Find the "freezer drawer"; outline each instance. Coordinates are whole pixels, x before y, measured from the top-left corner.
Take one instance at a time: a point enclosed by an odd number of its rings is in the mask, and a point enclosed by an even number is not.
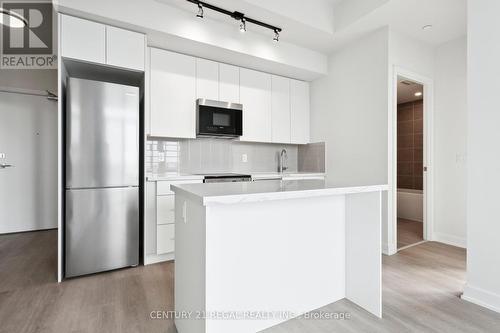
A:
[[[130,266],[138,265],[139,247],[139,218],[138,203],[139,191],[137,187],[127,187],[123,188],[86,189],[76,190],[66,190],[65,271],[65,276],[69,277],[93,273]]]

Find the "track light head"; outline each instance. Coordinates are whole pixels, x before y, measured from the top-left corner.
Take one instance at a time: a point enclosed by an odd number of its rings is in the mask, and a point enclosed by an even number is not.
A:
[[[204,13],[203,6],[201,3],[198,3],[198,12],[196,16],[198,18],[202,18],[204,17]]]
[[[276,28],[274,31],[274,36],[273,41],[278,42],[279,42],[279,36],[280,38],[279,33],[279,32]]]
[[[239,29],[242,33],[246,32],[246,22],[256,25],[273,31],[274,33],[273,41],[278,42],[282,29],[273,25],[248,17],[246,17],[244,13],[236,11],[232,12],[229,11],[206,2],[203,0],[186,0],[189,2],[196,5],[198,7],[197,18],[204,18],[204,9],[212,10],[217,12],[231,17],[239,23]]]
[[[241,21],[239,28],[240,32],[246,32],[246,22],[245,18],[242,18]]]

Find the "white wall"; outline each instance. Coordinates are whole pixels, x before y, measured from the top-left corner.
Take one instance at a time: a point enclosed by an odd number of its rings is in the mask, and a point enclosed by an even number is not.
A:
[[[328,180],[334,183],[348,185],[371,184],[387,184],[387,119],[388,101],[387,97],[388,77],[388,28],[382,28],[347,46],[333,55],[329,59],[329,75],[311,83],[311,131],[312,141],[326,141],[327,171]]]
[[[500,2],[496,0],[476,0],[468,2],[468,63],[467,67],[468,85],[468,126],[467,149],[468,154],[467,177],[467,284],[464,291],[463,298],[500,312],[500,226],[498,212],[500,180],[500,155],[499,151],[500,133],[497,126],[500,122],[500,113],[498,109],[498,103],[500,87],[500,45],[498,37],[500,30],[500,21],[497,16],[500,11]]]
[[[390,61],[392,66],[397,66],[418,74],[432,79],[434,76],[434,58],[435,56],[433,47],[425,43],[403,34],[396,32],[398,31],[390,30]]]
[[[434,225],[433,235],[434,240],[441,241],[449,244],[466,247],[466,165],[465,161],[466,153],[467,113],[467,41],[465,36],[446,43],[437,48],[435,60],[435,74],[434,87],[435,91],[434,120]]]
[[[39,69],[38,70],[32,69],[0,69],[0,88],[15,88],[29,90],[49,90],[54,93],[57,93],[57,70]]]

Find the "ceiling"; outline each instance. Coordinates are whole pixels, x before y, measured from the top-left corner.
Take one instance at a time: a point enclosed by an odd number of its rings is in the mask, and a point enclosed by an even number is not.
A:
[[[232,11],[239,11],[244,13],[248,16],[282,28],[280,40],[327,54],[334,51],[346,43],[359,37],[366,33],[387,25],[392,29],[432,45],[436,46],[466,34],[466,0],[307,0],[204,0],[210,3]],[[157,0],[195,13],[197,7],[185,0]],[[236,22],[229,17],[207,10],[205,14],[212,19],[223,21],[237,26]],[[273,32],[248,24],[247,29],[271,36]],[[434,27],[430,30],[422,30],[423,25],[430,24]]]
[[[415,96],[415,92],[423,92],[423,86],[420,84],[409,80],[402,77],[398,76],[397,93],[397,103],[400,104],[423,99],[423,95],[421,96]]]

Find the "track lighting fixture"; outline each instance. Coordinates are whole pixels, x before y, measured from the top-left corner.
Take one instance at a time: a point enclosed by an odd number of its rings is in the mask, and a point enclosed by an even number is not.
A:
[[[247,17],[245,14],[237,11],[232,12],[227,10],[210,4],[203,1],[197,0],[186,0],[189,2],[198,5],[198,14],[195,16],[198,18],[204,18],[204,9],[208,9],[213,10],[217,12],[231,17],[235,20],[240,22],[239,29],[242,33],[246,31],[246,23],[248,22],[271,30],[274,32],[274,36],[273,41],[279,42],[279,35],[282,30],[281,28]]]
[[[246,22],[245,18],[242,18],[241,21],[239,28],[240,32],[246,32]]]
[[[273,41],[278,42],[279,40],[279,32],[276,28],[274,31],[274,36]]]
[[[202,18],[204,17],[204,13],[203,6],[201,3],[198,3],[198,14],[195,16],[198,18]]]

